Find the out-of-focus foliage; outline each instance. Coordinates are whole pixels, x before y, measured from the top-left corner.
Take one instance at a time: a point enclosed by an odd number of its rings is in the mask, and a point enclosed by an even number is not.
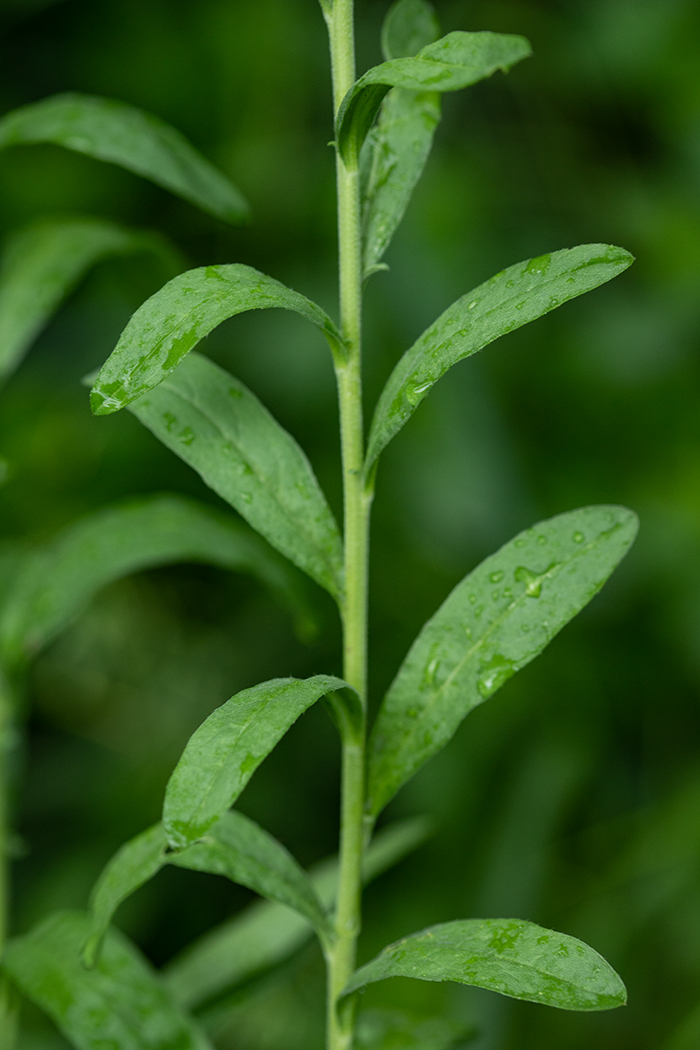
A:
[[[387,818],[429,811],[437,827],[429,845],[369,889],[360,963],[409,931],[451,919],[515,914],[581,938],[609,958],[629,988],[627,1010],[583,1016],[505,1000],[485,991],[396,980],[371,987],[366,1007],[442,1015],[449,1027],[478,1029],[477,1050],[682,1049],[696,1045],[700,980],[700,413],[700,9],[690,0],[436,0],[443,28],[523,34],[532,41],[534,56],[507,75],[443,99],[444,117],[422,182],[367,297],[368,410],[400,356],[447,305],[510,263],[581,242],[621,243],[638,258],[628,274],[452,369],[387,450],[379,471],[375,512],[371,688],[377,702],[422,624],[477,561],[529,523],[587,503],[626,503],[642,518],[638,544],[604,592],[536,661],[466,722],[444,753],[420,772],[391,805]],[[316,0],[101,0],[5,0],[0,5],[0,113],[56,92],[76,91],[123,99],[173,123],[236,183],[251,202],[254,222],[234,230],[128,173],[51,146],[18,147],[0,157],[0,233],[4,239],[28,220],[83,213],[166,234],[187,253],[192,266],[236,262],[260,268],[335,314],[332,126],[324,28]],[[157,819],[165,783],[188,735],[218,704],[259,680],[340,670],[332,601],[318,593],[323,632],[307,647],[297,640],[286,615],[253,580],[189,565],[151,571],[110,586],[36,664],[30,685],[31,730],[16,788],[15,931],[22,932],[55,908],[85,908],[88,888],[117,845]],[[0,404],[0,453],[10,464],[0,498],[3,536],[42,540],[75,517],[116,499],[170,489],[216,503],[206,486],[131,416],[92,418],[80,377],[106,359],[130,314],[163,283],[162,266],[145,256],[104,261],[65,305],[7,386]],[[325,341],[300,318],[268,310],[233,318],[209,337],[204,351],[248,385],[301,444],[339,517],[335,390]],[[239,803],[307,865],[336,850],[338,742],[320,706],[306,714],[268,759]],[[316,948],[308,948],[276,975],[262,975],[241,993],[206,1004],[202,1016],[220,1050],[314,1050],[320,1038],[322,972]],[[118,922],[158,965],[248,902],[247,890],[170,867],[124,905]],[[380,63],[379,28],[388,3],[357,0],[361,70]],[[22,1050],[64,1046],[43,1019],[24,1009]]]

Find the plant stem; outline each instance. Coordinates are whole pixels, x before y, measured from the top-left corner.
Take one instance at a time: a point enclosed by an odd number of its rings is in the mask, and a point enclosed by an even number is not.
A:
[[[368,531],[371,496],[363,480],[362,370],[361,366],[362,274],[360,193],[358,167],[347,167],[337,152],[336,159],[338,210],[339,262],[341,330],[346,344],[346,358],[336,364],[339,398],[344,497],[345,596],[343,614],[344,679],[359,693],[364,711],[366,707],[367,644]],[[353,1041],[354,1002],[350,999],[338,1013],[337,1000],[355,968],[356,943],[361,921],[361,866],[363,846],[363,817],[365,789],[365,718],[360,727],[346,723],[343,734],[342,763],[340,859],[335,942],[328,952],[328,1050],[350,1050]],[[335,113],[355,78],[353,0],[335,0],[325,15],[329,31]]]

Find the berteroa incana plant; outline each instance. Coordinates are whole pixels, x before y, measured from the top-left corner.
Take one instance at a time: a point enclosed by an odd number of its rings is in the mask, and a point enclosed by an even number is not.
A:
[[[467,575],[420,631],[384,698],[372,727],[367,727],[367,621],[370,511],[381,453],[447,369],[506,334],[617,276],[633,261],[625,250],[605,244],[584,245],[518,262],[459,298],[407,350],[385,383],[365,441],[362,415],[361,318],[363,282],[377,271],[426,162],[440,114],[440,93],[467,87],[530,56],[529,43],[521,37],[484,32],[441,33],[428,0],[399,0],[389,10],[381,35],[385,61],[356,79],[352,0],[320,0],[330,39],[337,172],[340,285],[340,323],[304,296],[241,262],[194,269],[172,279],[135,313],[92,385],[91,406],[98,416],[127,408],[190,466],[274,548],[333,596],[343,627],[343,677],[277,678],[243,690],[213,712],[191,737],[167,785],[161,821],[121,847],[94,887],[89,913],[60,912],[8,945],[3,963],[10,980],[47,1013],[76,1048],[201,1050],[211,1044],[191,1009],[266,966],[281,962],[313,931],[318,938],[327,968],[327,1048],[349,1050],[357,1043],[358,993],[368,985],[397,975],[428,981],[453,981],[566,1010],[605,1010],[626,1002],[621,978],[593,948],[568,935],[515,918],[460,918],[409,934],[357,969],[362,883],[406,853],[422,836],[420,824],[405,822],[374,832],[375,820],[404,784],[451,739],[464,717],[531,660],[592,599],[630,547],[638,527],[634,513],[620,506],[588,506],[528,527]],[[248,388],[194,349],[218,324],[240,312],[270,308],[294,310],[325,334],[332,356],[338,385],[345,526],[341,533],[305,454]],[[337,860],[307,874],[280,843],[233,807],[258,766],[304,711],[324,699],[342,744],[340,846]],[[197,165],[174,132],[116,103],[64,95],[14,113],[0,123],[0,142],[48,140],[129,166],[229,220],[239,218],[244,203],[223,178]],[[224,925],[159,975],[110,922],[120,903],[167,864],[225,876],[259,893],[267,902]],[[374,1044],[365,1032],[360,1045],[380,1047],[387,1030],[379,1024]],[[405,1045],[428,1046],[423,1037],[406,1032]],[[450,1043],[444,1032],[428,1044],[435,1050]]]

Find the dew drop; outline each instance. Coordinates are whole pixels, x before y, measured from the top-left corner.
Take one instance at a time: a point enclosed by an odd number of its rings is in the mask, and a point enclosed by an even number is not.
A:
[[[252,494],[249,492],[243,492],[241,495],[243,500],[246,504],[250,504],[252,501]]]
[[[503,598],[510,601],[513,597],[513,593],[511,589],[506,587],[503,591]]]
[[[409,384],[406,389],[406,398],[412,406],[417,406],[431,387],[433,383],[427,382],[429,383],[413,384]]]
[[[468,599],[470,603],[472,605],[476,603],[477,599],[477,595],[473,593],[468,595]]]
[[[480,618],[484,610],[484,606],[485,605],[481,604],[474,609],[474,614],[475,618]]]
[[[497,653],[489,662],[481,667],[477,681],[477,688],[481,696],[486,699],[502,686],[515,671],[514,663]]]
[[[560,303],[560,299],[557,297],[550,297],[548,305],[550,309],[556,308]]]
[[[542,582],[542,577],[523,566],[516,567],[514,575],[516,581],[522,583],[526,583],[526,593],[528,597],[538,598],[541,592]]]
[[[525,301],[520,301],[522,302],[517,303],[515,307],[517,311],[518,310],[522,310],[523,309],[525,305]]]
[[[515,282],[511,279],[509,279],[506,283],[506,287],[508,288],[512,288],[513,287]]]
[[[550,265],[551,261],[551,254],[548,253],[532,259],[525,265],[525,272],[538,275],[545,274]]]
[[[478,298],[473,300],[468,304],[468,310],[474,310],[478,305],[480,301]]]
[[[537,541],[538,545],[542,546],[546,544],[547,542],[547,538],[545,535],[541,534],[537,536]]]
[[[526,541],[524,538],[520,538],[515,541],[514,546],[517,548],[521,548],[525,545]]]
[[[578,545],[584,541],[585,537],[583,533],[579,531],[575,531],[573,535],[573,539]]]
[[[503,570],[499,570],[491,573],[489,577],[490,581],[495,584],[500,583],[503,579],[505,574]]]
[[[500,591],[496,588],[492,593],[491,597],[493,601],[498,601],[498,600],[500,596]]]

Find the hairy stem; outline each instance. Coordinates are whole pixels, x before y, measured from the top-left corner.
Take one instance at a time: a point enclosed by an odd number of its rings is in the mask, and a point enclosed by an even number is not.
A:
[[[371,499],[363,480],[363,435],[361,347],[361,301],[362,291],[360,195],[358,166],[346,166],[338,153],[336,157],[337,181],[341,328],[347,347],[345,359],[336,364],[339,397],[344,497],[345,595],[343,611],[344,678],[360,695],[364,709],[366,704],[367,640],[368,524]],[[328,952],[328,1050],[350,1050],[353,1041],[354,1005],[351,999],[338,1012],[337,999],[355,968],[356,943],[361,921],[361,871],[365,782],[365,724],[358,727],[347,724],[343,731],[340,860],[335,943]],[[353,0],[334,0],[326,16],[329,32],[333,80],[334,114],[355,79]]]

